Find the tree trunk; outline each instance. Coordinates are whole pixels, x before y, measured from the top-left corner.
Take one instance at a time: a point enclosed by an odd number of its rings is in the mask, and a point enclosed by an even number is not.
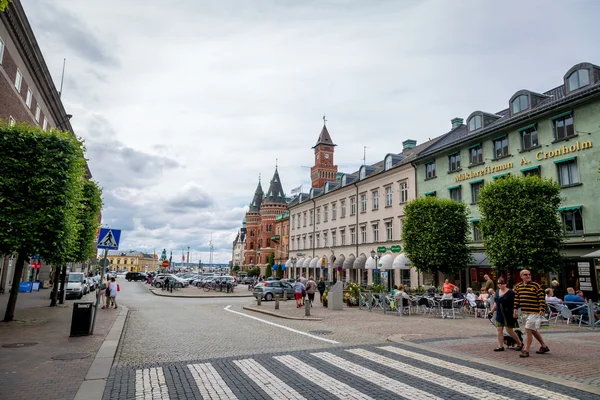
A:
[[[61,295],[59,299],[59,304],[64,304],[65,299],[66,295],[65,290],[66,292],[66,274],[67,266],[65,265],[61,267],[60,282],[60,291]]]
[[[16,262],[10,294],[5,314],[4,321],[7,322],[12,321],[14,317],[14,312],[17,300],[19,286],[20,284],[20,277],[22,276],[26,255],[23,250],[18,253],[18,257]]]
[[[53,284],[51,296],[51,302],[50,307],[55,307],[57,304],[57,298],[59,283],[59,271],[57,266],[53,267],[54,271],[53,276]]]

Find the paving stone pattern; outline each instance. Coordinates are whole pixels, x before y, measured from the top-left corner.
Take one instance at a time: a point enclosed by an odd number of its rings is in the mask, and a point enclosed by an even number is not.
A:
[[[373,345],[336,347],[325,350],[285,352],[182,362],[117,367],[111,372],[104,395],[104,400],[123,399],[362,399],[535,399],[545,398],[561,400],[574,399],[598,399],[596,395],[497,368],[488,364],[468,362],[425,350],[387,342]]]

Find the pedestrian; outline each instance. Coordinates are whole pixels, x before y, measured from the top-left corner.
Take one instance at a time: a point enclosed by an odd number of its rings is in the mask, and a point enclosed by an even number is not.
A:
[[[297,281],[296,285],[294,286],[295,292],[295,299],[297,304],[297,308],[299,308],[302,306],[302,302],[304,295],[305,290],[305,286],[302,283],[300,278],[298,278]]]
[[[485,274],[484,277],[485,281],[486,281],[483,289],[487,292],[489,292],[489,289],[493,289],[494,288],[494,284],[492,280],[489,276],[490,275]]]
[[[500,277],[497,282],[499,288],[494,297],[494,301],[489,314],[491,314],[496,311],[495,325],[497,328],[498,347],[494,349],[495,352],[504,351],[504,329],[514,340],[517,346],[512,349],[519,351],[523,351],[523,343],[517,334],[514,329],[518,327],[518,322],[513,313],[514,307],[515,293],[510,289],[507,286],[504,278]]]
[[[518,318],[518,309],[520,308],[525,321],[526,338],[524,347],[521,352],[520,357],[523,358],[529,357],[529,352],[534,336],[541,346],[536,353],[541,355],[550,351],[538,330],[540,329],[543,316],[545,315],[546,308],[544,292],[539,284],[532,281],[531,272],[528,270],[522,270],[520,274],[522,281],[516,285],[515,290],[514,312],[513,313],[514,318]]]
[[[315,293],[317,290],[317,286],[314,280],[313,276],[310,276],[306,286],[306,292],[308,296],[308,300],[310,301],[311,308],[314,300]]]
[[[106,307],[106,292],[108,288],[108,283],[105,277],[103,275],[100,288],[100,295],[101,299],[100,301],[102,305],[102,307],[100,308],[105,309]]]
[[[448,279],[445,279],[444,283],[442,286],[443,295],[442,299],[451,299],[453,298],[452,294],[456,286],[454,284],[450,283]]]
[[[307,284],[307,280],[308,281],[306,277],[306,274],[302,274],[301,281],[304,286],[308,285]]]
[[[317,285],[317,288],[320,294],[320,300],[322,304],[323,302],[323,297],[326,286],[324,281],[322,277],[321,277]]]
[[[111,277],[109,285],[108,284],[108,289],[107,296],[109,296],[107,299],[107,308],[110,308],[111,305],[114,305],[114,308],[117,309],[117,304],[116,299],[118,291],[119,288],[117,283],[116,282],[114,277]]]

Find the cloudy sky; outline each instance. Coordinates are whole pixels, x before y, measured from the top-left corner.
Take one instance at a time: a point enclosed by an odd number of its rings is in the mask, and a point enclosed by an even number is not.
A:
[[[313,150],[326,113],[328,130],[337,145],[335,159],[341,171],[352,172],[360,166],[365,145],[368,164],[377,162],[390,152],[400,152],[402,140],[415,139],[420,143],[449,131],[452,117],[465,117],[475,110],[495,112],[507,107],[509,98],[520,88],[543,92],[561,84],[564,73],[577,62],[588,61],[600,65],[599,30],[600,1],[575,1],[315,0],[22,0],[50,71],[59,86],[63,57],[67,59],[63,99],[76,133],[86,140],[91,171],[104,190],[103,224],[124,230],[120,249],[173,249],[174,257],[189,246],[193,261],[208,261],[208,246],[212,233],[216,263],[231,260],[231,247],[261,173],[266,190],[277,160],[285,192],[300,185],[310,186],[308,166],[313,165]]]

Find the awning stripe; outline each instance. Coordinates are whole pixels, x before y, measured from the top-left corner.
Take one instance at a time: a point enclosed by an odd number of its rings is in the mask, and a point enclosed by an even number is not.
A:
[[[540,168],[539,164],[538,166],[531,167],[519,170],[521,171],[519,172],[526,172],[532,170],[538,169]]]
[[[576,157],[569,157],[571,158],[561,159],[563,160],[558,160],[554,161],[554,164],[557,164],[566,162],[571,161],[576,159]]]
[[[535,128],[536,124],[532,124],[528,125],[524,127],[517,129],[518,132],[521,132],[527,130],[531,128]]]
[[[454,186],[448,187],[448,190],[452,190],[455,189],[460,188],[461,185],[458,185]]]
[[[576,206],[563,207],[556,209],[559,211],[570,211],[579,210],[583,207],[580,205]]]
[[[572,114],[572,111],[568,111],[568,112],[563,113],[550,118],[550,119],[554,121],[555,120],[563,117],[568,116]]]
[[[477,143],[477,144],[472,145],[467,148],[470,149],[481,146],[481,143]]]
[[[483,182],[483,179],[479,179],[481,180],[477,180],[469,183],[471,184],[471,185]]]

